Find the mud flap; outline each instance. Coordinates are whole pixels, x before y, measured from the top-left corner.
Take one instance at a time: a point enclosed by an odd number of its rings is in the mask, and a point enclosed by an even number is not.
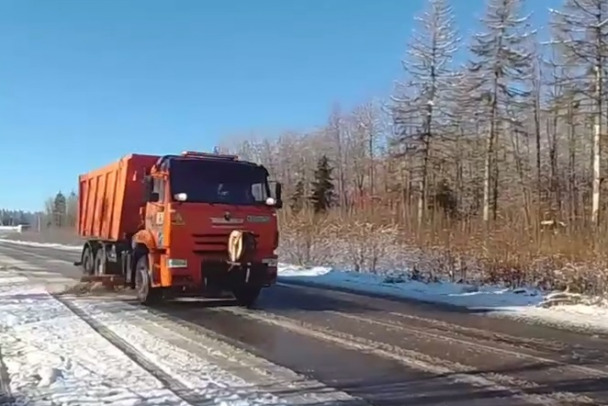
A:
[[[124,275],[126,284],[133,287],[135,282],[133,266],[132,261],[133,258],[131,253],[124,251],[121,257],[121,264],[122,274]]]

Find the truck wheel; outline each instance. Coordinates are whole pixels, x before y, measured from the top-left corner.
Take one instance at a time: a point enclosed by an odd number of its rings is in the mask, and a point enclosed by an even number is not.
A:
[[[88,245],[84,248],[82,256],[82,261],[83,273],[86,275],[92,275],[94,271],[94,260],[93,253],[91,247]]]
[[[159,288],[152,288],[149,273],[148,255],[141,255],[137,261],[135,272],[135,286],[137,298],[140,303],[144,305],[151,305],[159,302],[162,298],[162,290]]]
[[[248,308],[253,306],[257,300],[261,291],[261,287],[257,286],[245,285],[237,288],[233,289],[233,293],[239,306],[248,307]]]

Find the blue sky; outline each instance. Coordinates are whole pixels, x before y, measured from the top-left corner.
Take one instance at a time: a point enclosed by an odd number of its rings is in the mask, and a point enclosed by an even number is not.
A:
[[[334,101],[347,108],[371,97],[385,97],[401,74],[400,64],[412,26],[413,16],[423,8],[424,0],[179,0],[1,0],[0,7],[0,147],[4,155],[0,163],[0,208],[35,210],[42,209],[44,200],[61,190],[67,192],[77,187],[77,175],[111,162],[128,153],[175,153],[186,149],[211,150],[218,140],[236,133],[271,133],[287,129],[303,130],[323,124]],[[482,0],[453,0],[458,22],[465,38],[477,24],[476,19],[483,11]],[[559,5],[559,0],[538,1],[533,22],[539,26],[545,24],[546,7]]]

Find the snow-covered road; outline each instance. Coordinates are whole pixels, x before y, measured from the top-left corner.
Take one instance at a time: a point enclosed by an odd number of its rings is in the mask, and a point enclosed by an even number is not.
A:
[[[39,286],[31,286],[26,278],[6,270],[0,275],[0,304],[2,311],[0,318],[0,341],[2,348],[2,359],[10,380],[10,394],[18,404],[72,404],[88,404],[109,402],[115,404],[136,404],[144,401],[150,404],[184,404],[179,397],[127,357],[123,352],[111,345],[92,329],[87,324]]]
[[[3,406],[10,398],[15,405],[140,405],[144,404],[175,405],[197,405],[333,404],[350,397],[223,343],[162,319],[146,310],[115,299],[88,297],[52,296],[42,284],[32,283],[14,259],[0,256],[0,375],[5,390]]]
[[[608,404],[608,337],[600,332],[596,335],[487,316],[512,305],[516,314],[535,307],[542,297],[489,287],[479,289],[446,283],[421,283],[410,280],[388,281],[379,276],[320,269],[283,268],[281,274],[282,282],[265,291],[255,309],[168,303],[153,309],[132,305],[127,296],[97,292],[80,296],[48,295],[74,283],[82,272],[71,263],[79,258],[75,248],[0,242],[0,272],[4,277],[0,307],[0,351],[8,366],[0,381],[8,382],[13,396],[21,403],[59,405],[65,395],[71,396],[65,404],[152,404],[157,397],[162,404],[248,405],[253,404],[307,404],[315,406],[373,404],[379,406],[443,404],[452,406]],[[76,364],[96,374],[94,378],[77,371]],[[27,354],[57,354],[53,361]],[[458,305],[444,307],[427,301]]]
[[[569,295],[573,299],[583,299],[578,303],[569,303],[566,299],[562,304],[546,307],[541,305],[553,300],[553,296],[558,297],[562,294],[542,292],[534,288],[524,288],[512,289],[502,286],[475,286],[451,282],[427,283],[410,280],[399,273],[391,274],[380,274],[339,270],[321,266],[305,268],[288,264],[279,264],[279,282],[297,283],[334,289],[344,289],[376,295],[409,299],[457,306],[479,311],[483,310],[492,316],[531,321],[565,329],[573,329],[593,334],[608,334],[608,301],[604,299],[579,297],[575,295]],[[0,243],[15,247],[27,247],[57,250],[76,255],[82,250],[80,246],[0,239]],[[52,288],[61,288],[73,281],[54,275]],[[26,269],[30,264],[20,263]]]

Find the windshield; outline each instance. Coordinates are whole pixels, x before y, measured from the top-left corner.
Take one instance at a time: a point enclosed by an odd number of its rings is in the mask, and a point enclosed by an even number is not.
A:
[[[176,160],[171,162],[170,176],[171,192],[172,197],[179,193],[187,193],[187,202],[212,203],[218,203],[236,205],[247,205],[264,204],[269,196],[266,170],[262,167],[230,161]]]

